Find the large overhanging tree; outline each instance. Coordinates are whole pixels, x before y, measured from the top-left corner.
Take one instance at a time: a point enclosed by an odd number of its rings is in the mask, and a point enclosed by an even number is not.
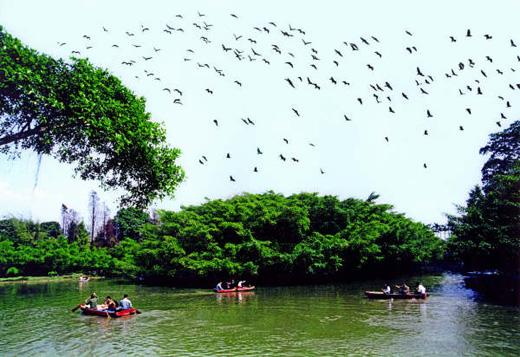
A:
[[[97,68],[84,59],[72,58],[70,63],[37,52],[10,35],[0,25],[0,154],[8,154],[15,158],[23,150],[32,150],[39,154],[51,155],[61,162],[73,164],[76,174],[84,180],[98,180],[105,189],[123,188],[126,192],[121,198],[122,205],[146,206],[156,199],[171,195],[184,176],[183,170],[175,162],[181,151],[167,145],[165,131],[161,125],[153,121],[145,108],[145,99],[135,95],[122,84],[120,80],[103,69]]]

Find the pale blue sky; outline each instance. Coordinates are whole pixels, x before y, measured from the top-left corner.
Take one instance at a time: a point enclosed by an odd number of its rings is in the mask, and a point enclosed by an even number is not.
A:
[[[305,191],[349,197],[365,198],[374,190],[382,196],[379,201],[393,204],[397,210],[424,222],[444,222],[444,212],[454,213],[454,204],[464,203],[469,189],[479,181],[483,158],[477,154],[490,133],[499,129],[495,123],[504,112],[503,127],[518,117],[518,92],[508,88],[508,83],[520,83],[520,49],[509,46],[511,38],[520,46],[520,37],[513,27],[520,9],[518,1],[304,1],[148,1],[55,0],[50,1],[0,0],[0,24],[27,44],[52,56],[67,58],[72,50],[78,50],[95,64],[108,69],[139,95],[145,96],[154,119],[166,123],[169,143],[182,149],[181,163],[187,174],[174,199],[156,203],[158,207],[175,209],[182,205],[202,203],[205,197],[226,198],[238,193],[272,190],[286,194]],[[61,202],[84,213],[86,209],[88,191],[98,189],[96,183],[71,179],[71,168],[44,156],[37,188],[33,190],[37,157],[29,152],[14,162],[0,157],[0,215],[22,216],[40,220],[58,219]],[[255,62],[237,60],[231,52],[224,53],[221,44],[252,54],[251,48],[262,55]],[[417,65],[426,74],[431,74],[435,81],[423,87],[430,95],[421,94],[415,82]],[[379,94],[382,104],[375,103],[369,84],[390,82],[395,90]],[[182,89],[182,106],[173,104],[174,95],[161,90],[165,87]],[[306,30],[304,37],[293,30],[294,38],[283,37],[279,30],[289,31],[289,25]],[[297,76],[308,77],[322,86],[320,92],[297,80]],[[115,211],[114,193],[99,193]],[[219,76],[213,69],[199,68],[197,62],[222,69],[226,77]],[[185,30],[170,35],[162,31],[167,25]],[[210,31],[198,30],[192,23],[203,25],[203,21],[213,25]],[[342,42],[356,42],[360,49],[354,52]],[[334,85],[327,79],[331,77],[351,83]],[[453,68],[459,76],[447,79],[444,74]],[[310,47],[318,51],[319,61],[312,61]],[[241,120],[248,116],[257,124],[246,126]],[[293,89],[283,80],[289,76],[298,88]],[[197,163],[202,154],[210,160],[203,166]],[[270,33],[255,31],[254,26],[270,28]],[[468,57],[476,62],[475,68],[467,68]],[[136,65],[129,67],[120,63],[135,59]],[[480,85],[485,95],[477,96],[474,91]],[[417,52],[410,54],[404,49],[415,45]],[[273,52],[272,44],[278,45],[283,54]],[[473,37],[465,38],[466,28],[471,28]],[[463,71],[458,70],[459,61],[467,64]],[[299,118],[292,113],[292,106],[302,114]],[[212,43],[204,44],[200,36],[206,36]],[[258,146],[265,153],[260,156],[255,153]],[[346,114],[353,120],[346,123],[342,114]],[[360,36],[370,41],[368,46],[361,42]],[[299,163],[290,162],[289,157],[298,157]],[[234,84],[234,79],[243,82],[242,88]],[[492,40],[485,40],[483,34],[492,34]],[[146,77],[145,69],[154,73],[153,77]],[[289,160],[282,163],[279,154],[286,156]],[[218,119],[220,126],[215,128],[212,119]],[[151,31],[141,32],[141,26],[149,27]],[[205,88],[212,88],[214,95],[206,93]],[[408,101],[401,96],[402,91],[410,97]],[[335,54],[334,49],[340,50],[344,57]],[[271,64],[262,63],[261,58],[267,58]],[[428,108],[434,118],[426,118]],[[472,108],[472,116],[465,112],[468,107]],[[302,38],[313,43],[304,46]],[[238,42],[232,34],[243,36]],[[363,98],[364,104],[359,106],[358,97]],[[146,62],[141,56],[153,56]],[[229,174],[238,182],[229,182]],[[318,70],[309,67],[316,62]],[[459,95],[459,87],[467,94]],[[258,42],[252,45],[247,37]],[[391,95],[391,104],[384,98]],[[389,113],[389,104],[396,113]],[[507,99],[513,107],[506,108]],[[224,158],[229,151],[232,159]],[[484,79],[481,69],[489,76]]]

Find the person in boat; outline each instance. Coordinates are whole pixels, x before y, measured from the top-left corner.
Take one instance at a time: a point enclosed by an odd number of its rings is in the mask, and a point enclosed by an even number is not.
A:
[[[95,309],[97,308],[98,300],[97,296],[95,292],[93,292],[90,297],[85,302],[85,304],[88,308]]]
[[[108,310],[115,311],[117,307],[117,303],[109,296],[108,295],[105,299],[104,304],[106,309]]]
[[[385,288],[382,289],[382,292],[387,295],[391,294],[391,287],[387,284],[385,284]]]
[[[220,291],[223,290],[222,283],[223,282],[219,282],[216,286],[215,289],[216,291]]]
[[[416,292],[424,296],[426,295],[426,289],[422,284],[420,281],[417,285],[417,287]]]
[[[240,288],[244,287],[244,285],[246,281],[245,280],[241,280],[237,283],[237,287]]]
[[[408,287],[404,281],[402,284],[403,285],[396,285],[396,287],[398,290],[400,294],[405,295],[410,293],[410,290],[409,285]]]
[[[89,277],[87,276],[81,276],[79,280],[81,282],[85,282],[89,281]]]
[[[128,309],[132,308],[132,303],[128,297],[127,293],[126,295],[125,293],[122,300],[120,300],[119,305],[122,310]]]

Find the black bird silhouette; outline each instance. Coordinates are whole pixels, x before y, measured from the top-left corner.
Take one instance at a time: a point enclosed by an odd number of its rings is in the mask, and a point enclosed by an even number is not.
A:
[[[309,143],[310,146],[315,147],[315,144],[311,143]]]
[[[229,15],[231,16],[238,19],[238,16],[232,13],[232,14]]]
[[[387,80],[385,83],[385,87],[386,87],[391,90],[393,90],[393,89],[389,82]]]
[[[472,30],[468,29],[467,28],[466,37],[472,37],[471,32],[471,31]]]
[[[82,37],[88,40],[91,40],[91,37],[87,35],[83,35]]]
[[[138,48],[143,47],[140,45],[133,44],[133,47]]]
[[[178,90],[180,89],[175,88],[173,91],[178,93],[178,94],[182,96],[183,95],[182,91]]]
[[[471,115],[472,113],[471,108],[466,108],[466,111],[469,112],[467,113]]]
[[[463,126],[459,126],[459,130],[463,131],[464,130]]]
[[[180,99],[179,98],[175,98],[177,99],[174,99],[173,103],[175,104],[179,104],[182,105],[182,103]]]
[[[502,113],[501,114],[501,119],[507,119],[505,115]]]
[[[382,58],[382,54],[380,52],[376,51],[374,53],[380,57],[381,58]]]
[[[484,37],[487,41],[488,40],[492,39],[492,36],[488,34],[485,34]]]
[[[219,120],[214,119],[213,121],[216,126],[218,127],[219,126],[218,121]]]
[[[358,50],[358,46],[356,44],[352,43],[350,43],[350,46],[353,51],[357,51]]]
[[[242,85],[242,83],[237,80],[235,80],[234,83],[235,83],[241,87]]]
[[[428,95],[429,93],[425,90],[422,88],[420,88],[421,93]]]
[[[255,124],[248,116],[247,118],[247,122],[252,125],[256,125]]]
[[[150,60],[151,59],[153,58],[151,57],[147,57],[143,56],[142,58],[146,61]]]
[[[305,41],[303,38],[302,40],[304,44],[304,45],[308,45],[312,43],[311,41]]]
[[[379,43],[379,39],[374,36],[371,36],[371,38],[375,41]]]
[[[395,113],[395,112],[391,106],[389,106],[389,112],[391,113]]]
[[[424,135],[428,135],[428,130],[424,130]]]
[[[417,67],[417,75],[421,76],[425,76],[424,75],[421,71],[419,67]]]
[[[513,40],[512,38],[510,41],[511,48],[512,47],[517,47],[517,46]]]
[[[427,166],[426,163],[423,163],[423,166],[426,170]]]
[[[452,42],[456,42],[456,39],[452,36],[450,36],[451,43]]]
[[[369,42],[365,39],[362,37],[360,37],[361,40],[364,44],[369,45]]]
[[[483,94],[480,87],[478,87],[477,90],[477,95],[482,95]]]
[[[427,118],[429,118],[433,117],[433,116],[428,108],[427,113]]]
[[[233,35],[235,39],[236,40],[240,40],[238,39],[242,38],[242,35],[238,35],[234,34]]]
[[[325,174],[325,171],[324,170],[320,168],[320,172],[321,174]]]
[[[256,172],[258,172],[258,170],[256,166],[255,166],[253,171]]]
[[[206,15],[204,14],[203,14],[198,11],[199,12],[197,12],[199,17],[203,17]]]
[[[203,161],[199,159],[198,162],[202,165],[204,165],[204,162]]]
[[[292,69],[294,67],[292,63],[288,61],[286,61],[285,64],[288,64]]]
[[[135,36],[135,34],[131,33],[127,31],[128,32],[124,32],[129,36]]]
[[[206,156],[204,155],[202,155],[202,158],[205,159],[203,160],[207,162],[208,160]]]
[[[362,105],[363,103],[362,98],[357,98],[358,102]]]
[[[289,142],[287,138],[283,138],[283,141],[287,144],[289,144]]]
[[[300,116],[300,115],[298,111],[296,109],[292,108],[292,110],[299,118]]]
[[[266,64],[270,65],[270,62],[264,58],[262,59]]]
[[[341,57],[343,57],[342,53],[338,50],[336,49],[334,49],[335,53],[339,55]]]
[[[496,123],[498,127],[501,127],[501,124],[498,120]]]
[[[347,121],[351,121],[351,119],[345,114],[343,115],[345,120]]]
[[[286,78],[285,77],[285,81],[287,81],[289,85],[293,88],[295,88],[295,87],[292,81],[290,80],[292,79]]]
[[[249,124],[246,119],[242,118],[241,119],[246,125],[250,125]]]
[[[336,85],[337,83],[335,79],[331,76],[329,79],[332,83]]]
[[[410,36],[413,36],[411,32],[407,30],[404,32]]]
[[[403,92],[401,93],[404,98],[408,100],[409,99],[407,95]]]
[[[286,157],[285,157],[281,154],[279,154],[279,156],[281,160],[286,161]]]
[[[205,91],[210,94],[213,94],[213,91],[210,89],[206,88]]]
[[[230,175],[229,178],[231,182],[235,182],[237,181],[233,178],[234,177]]]
[[[333,63],[337,66],[339,66],[339,65],[338,61],[334,60],[333,59]]]
[[[367,64],[367,66],[370,70],[374,71],[374,67],[370,64]]]
[[[258,155],[262,155],[264,153],[260,150],[261,149],[257,147],[257,153]]]
[[[230,153],[227,153],[226,156],[226,158],[230,159],[231,157]]]
[[[164,88],[161,90],[169,92],[170,94],[171,92],[172,91],[168,88]]]
[[[107,31],[109,30],[104,27],[102,27],[104,32],[109,32]]]
[[[389,142],[389,138],[386,136],[385,135],[385,139],[388,143]]]
[[[294,162],[299,162],[299,160],[297,158],[293,157],[291,157],[291,160]]]

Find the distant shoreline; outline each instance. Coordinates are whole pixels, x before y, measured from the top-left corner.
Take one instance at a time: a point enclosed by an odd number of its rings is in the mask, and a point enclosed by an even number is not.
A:
[[[0,278],[0,284],[15,283],[33,283],[52,282],[56,282],[74,280],[74,279],[79,281],[79,278],[84,274],[77,273],[69,274],[57,276],[19,276]],[[105,277],[95,276],[89,276],[89,280],[97,280],[102,279]]]

